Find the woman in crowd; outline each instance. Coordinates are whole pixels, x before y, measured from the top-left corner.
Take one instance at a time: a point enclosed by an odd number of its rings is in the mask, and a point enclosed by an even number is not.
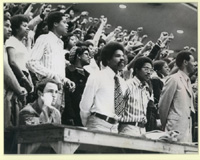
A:
[[[25,88],[28,92],[28,93],[32,92],[33,88],[31,77],[27,68],[26,67],[26,63],[30,56],[28,51],[23,42],[24,42],[24,38],[26,38],[28,34],[29,30],[28,25],[28,18],[24,15],[19,14],[12,17],[11,20],[12,35],[6,42],[6,48],[8,55],[8,60],[11,67],[14,73],[18,80],[20,85]],[[28,101],[31,99],[27,99]]]

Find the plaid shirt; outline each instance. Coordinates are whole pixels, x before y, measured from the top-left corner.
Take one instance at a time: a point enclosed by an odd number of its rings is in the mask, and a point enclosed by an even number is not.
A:
[[[147,107],[149,100],[153,100],[153,95],[152,93],[151,97],[148,89],[149,87],[147,83],[146,82],[143,86],[139,79],[135,76],[133,78],[127,81],[128,87],[126,94],[127,94],[127,101],[125,107],[124,112],[120,120],[120,122],[138,122],[147,121],[146,117]]]

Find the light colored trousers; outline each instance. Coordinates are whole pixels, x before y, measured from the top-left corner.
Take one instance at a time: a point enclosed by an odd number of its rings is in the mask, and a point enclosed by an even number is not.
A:
[[[137,126],[126,124],[120,124],[119,129],[119,134],[122,134],[134,136],[140,136],[140,137],[144,135],[146,133],[146,129],[144,128],[139,127]]]
[[[118,123],[114,124],[109,123],[93,115],[91,115],[88,119],[86,126],[89,129],[87,130],[100,131],[114,133],[118,133]]]

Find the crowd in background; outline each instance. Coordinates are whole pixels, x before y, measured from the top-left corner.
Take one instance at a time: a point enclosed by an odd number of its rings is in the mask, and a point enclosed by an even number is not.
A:
[[[118,49],[124,52],[123,67],[117,73],[124,81],[128,82],[138,74],[135,70],[138,64],[137,60],[146,57],[151,60],[146,60],[146,63],[152,64],[152,69],[147,66],[146,69],[150,74],[150,78],[146,81],[148,95],[149,99],[146,108],[145,131],[162,130],[164,129],[161,124],[159,110],[159,102],[163,88],[169,76],[174,75],[179,69],[176,62],[176,51],[170,50],[170,43],[173,43],[174,34],[163,31],[155,42],[151,41],[144,43],[144,39],[148,36],[143,34],[143,27],[134,28],[130,31],[122,28],[121,24],[112,31],[108,32],[112,26],[106,22],[109,20],[103,15],[98,18],[92,17],[88,11],[83,11],[80,13],[75,13],[74,4],[67,7],[63,4],[53,8],[51,4],[40,4],[39,7],[33,10],[35,4],[31,3],[6,3],[4,6],[4,27],[11,28],[7,30],[8,33],[6,38],[4,32],[4,47],[5,45],[4,57],[4,127],[17,126],[20,124],[39,124],[42,120],[37,122],[27,116],[27,105],[32,104],[31,106],[40,105],[38,90],[40,90],[41,86],[49,82],[58,84],[54,94],[57,94],[55,105],[56,110],[52,109],[50,111],[56,113],[51,118],[51,122],[75,126],[86,126],[84,105],[86,101],[89,106],[88,92],[92,93],[91,85],[88,83],[98,83],[88,78],[105,69],[108,64],[103,61],[105,49],[107,45],[114,43],[121,45],[124,49]],[[193,64],[195,68],[189,75],[192,87],[194,99],[194,111],[192,116],[192,122],[193,142],[197,141],[197,134],[195,129],[198,125],[197,114],[198,105],[197,70],[197,64],[196,60]],[[56,25],[50,26],[51,21],[49,17],[52,12],[61,13],[65,16],[65,20],[67,31],[61,34],[62,29],[53,30]],[[181,50],[193,54],[197,54],[195,48],[186,46]],[[33,112],[31,109],[31,115],[38,117],[36,108]],[[47,104],[52,102],[47,102],[43,96],[41,103]],[[10,19],[10,24],[5,22]],[[47,62],[52,58],[52,63]],[[44,92],[44,86],[40,93]],[[92,115],[98,116],[96,112]],[[62,52],[62,57],[58,55]],[[49,55],[51,52],[56,54]],[[95,91],[94,94],[100,94]],[[53,20],[56,20],[56,15]],[[125,120],[122,117],[121,121]]]

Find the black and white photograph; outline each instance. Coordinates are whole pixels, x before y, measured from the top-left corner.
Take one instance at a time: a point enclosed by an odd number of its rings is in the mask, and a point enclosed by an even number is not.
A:
[[[38,2],[34,3],[16,2],[3,2],[3,9],[3,100],[3,123],[3,155],[43,155],[50,154],[67,155],[80,154],[85,155],[104,154],[126,154],[130,155],[159,154],[166,154],[181,155],[186,154],[199,155],[198,139],[198,3],[174,2],[145,2],[141,3],[137,2],[96,2],[80,3],[59,2]]]

